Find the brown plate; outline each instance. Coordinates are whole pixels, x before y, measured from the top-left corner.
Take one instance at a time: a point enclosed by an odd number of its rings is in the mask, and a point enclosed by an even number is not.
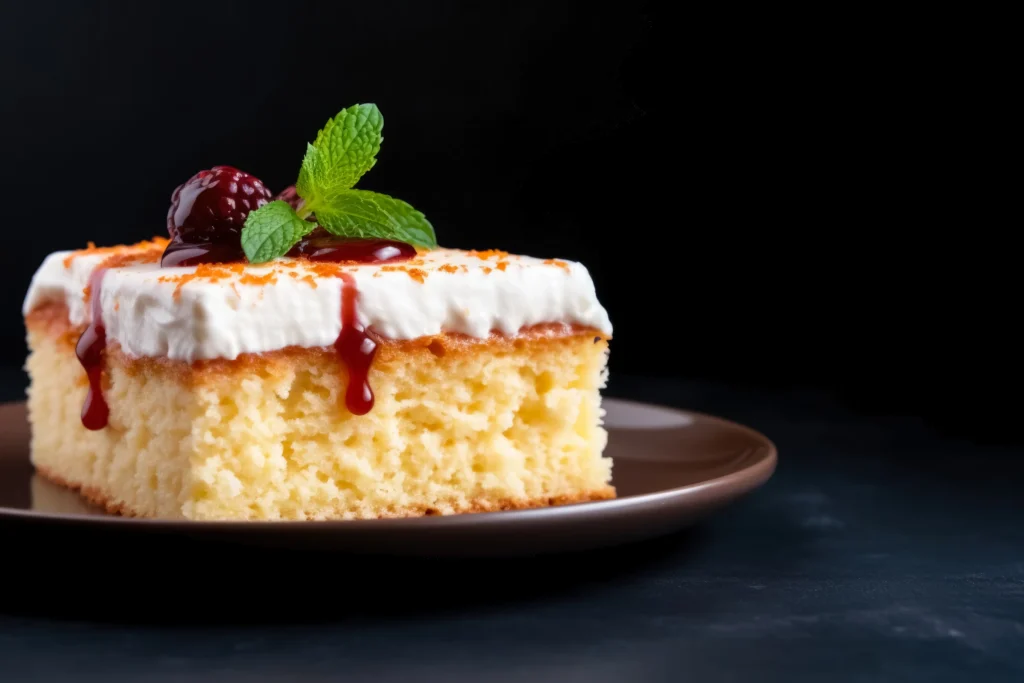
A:
[[[222,541],[280,547],[326,548],[339,551],[432,556],[501,556],[588,549],[651,538],[679,530],[766,482],[775,469],[777,455],[773,443],[752,429],[716,417],[628,401],[606,399],[606,424],[609,429],[608,453],[613,459],[613,481],[618,493],[617,499],[541,509],[407,519],[319,522],[199,522],[126,518],[106,514],[87,505],[76,494],[35,476],[29,461],[27,427],[24,403],[0,404],[0,522],[42,526],[105,528],[120,533],[169,533]]]

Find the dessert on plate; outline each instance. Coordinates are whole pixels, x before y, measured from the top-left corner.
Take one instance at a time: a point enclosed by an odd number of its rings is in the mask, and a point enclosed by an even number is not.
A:
[[[167,217],[168,234],[133,244],[55,252],[43,260],[23,301],[29,348],[31,459],[38,473],[119,514],[201,520],[310,520],[374,518],[519,509],[614,498],[601,405],[611,327],[585,266],[565,260],[438,247],[432,224],[407,202],[353,187],[374,164],[381,140],[382,116],[374,105],[355,105],[329,121],[306,150],[296,184],[275,196],[255,177],[227,165],[201,171],[175,190]]]

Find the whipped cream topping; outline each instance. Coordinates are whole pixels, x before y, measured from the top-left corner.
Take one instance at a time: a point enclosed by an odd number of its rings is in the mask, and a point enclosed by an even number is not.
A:
[[[235,359],[241,354],[267,352],[289,347],[326,347],[335,343],[341,329],[341,278],[320,264],[281,258],[273,263],[232,268],[221,266],[160,268],[157,262],[110,268],[103,277],[100,305],[107,336],[130,355],[190,361],[216,358]],[[335,266],[354,278],[358,291],[357,312],[359,323],[385,338],[404,340],[450,332],[482,338],[495,331],[509,336],[535,324],[560,323],[591,327],[610,337],[613,330],[607,313],[597,299],[594,284],[586,268],[577,262],[486,252],[439,249],[420,254],[414,260],[392,264]],[[85,293],[92,272],[112,254],[106,250],[75,252],[63,251],[49,255],[35,274],[23,303],[24,314],[51,300],[65,302],[72,326],[90,323],[91,311]],[[123,247],[118,253],[128,253],[134,247]]]

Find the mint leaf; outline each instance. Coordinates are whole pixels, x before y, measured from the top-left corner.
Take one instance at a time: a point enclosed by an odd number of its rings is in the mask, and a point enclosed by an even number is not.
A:
[[[320,170],[322,163],[320,159],[318,150],[307,142],[307,150],[302,165],[296,185],[296,191],[299,196],[306,200],[307,206],[310,202],[310,198],[317,194],[316,184],[314,179],[315,175],[320,174]]]
[[[396,240],[427,248],[435,248],[437,244],[433,227],[423,214],[404,201],[379,193],[363,190],[348,190],[330,196],[327,205],[316,207],[316,221],[332,234],[347,237],[379,238]]]
[[[247,217],[241,235],[242,247],[250,263],[263,263],[285,255],[301,238],[308,234],[316,227],[314,223],[303,220],[288,203],[278,200],[269,203],[252,212]]]
[[[375,104],[359,104],[341,111],[320,130],[314,142],[307,147],[296,188],[297,193],[305,200],[307,206],[320,206],[327,197],[354,186],[363,174],[373,167],[382,142],[383,117]]]

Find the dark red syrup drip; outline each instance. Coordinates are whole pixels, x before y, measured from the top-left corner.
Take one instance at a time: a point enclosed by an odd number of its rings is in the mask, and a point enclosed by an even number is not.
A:
[[[351,274],[342,273],[341,330],[335,342],[335,348],[340,361],[346,366],[349,377],[345,400],[348,410],[355,415],[365,415],[374,406],[374,395],[367,378],[378,347],[377,342],[358,321],[356,306],[358,290]],[[399,262],[416,257],[416,248],[406,243],[383,239],[340,238],[332,235],[318,227],[294,246],[288,253],[289,257],[319,262],[375,264]],[[189,266],[207,263],[245,262],[245,257],[240,245],[215,242],[189,243],[176,237],[166,248],[161,260],[161,267]],[[100,393],[91,390],[90,395],[97,395],[104,411],[103,416],[104,424],[106,417],[106,406]],[[101,341],[105,336],[101,324],[98,329]],[[83,341],[92,328],[83,335]],[[98,314],[94,314],[94,320],[98,320]],[[87,400],[87,409],[92,404]]]
[[[287,254],[291,257],[323,262],[347,262],[371,264],[376,263],[387,263],[408,260],[416,255],[416,249],[407,243],[383,239],[342,238],[331,235],[319,227],[295,245]]]
[[[161,267],[166,268],[177,266],[190,266],[202,264],[241,262],[245,261],[245,256],[240,244],[235,244],[212,242],[190,243],[176,239],[171,241],[165,249],[161,259]]]
[[[346,393],[346,406],[353,415],[363,415],[370,411],[374,404],[374,395],[368,380],[369,371],[378,348],[377,342],[358,321],[356,302],[359,293],[354,279],[349,273],[342,273],[341,321],[342,327],[334,346],[340,360],[347,367],[349,378]],[[335,237],[318,228],[294,247],[287,255],[313,261],[375,264],[408,260],[416,255],[415,248],[405,243],[382,239],[352,239]]]
[[[346,405],[349,411],[355,415],[364,415],[374,406],[374,395],[368,381],[368,374],[377,350],[378,345],[358,321],[356,313],[356,300],[358,292],[354,279],[349,273],[341,274],[342,282],[341,313],[341,330],[335,344],[335,348],[340,360],[347,368],[349,377],[346,393]]]
[[[103,362],[106,345],[106,335],[101,313],[101,289],[103,277],[106,272],[106,268],[98,268],[91,274],[89,283],[91,300],[91,321],[81,336],[76,347],[76,354],[87,374],[89,387],[81,415],[82,424],[89,430],[100,430],[107,426],[109,415],[109,408],[105,400],[102,389]]]

